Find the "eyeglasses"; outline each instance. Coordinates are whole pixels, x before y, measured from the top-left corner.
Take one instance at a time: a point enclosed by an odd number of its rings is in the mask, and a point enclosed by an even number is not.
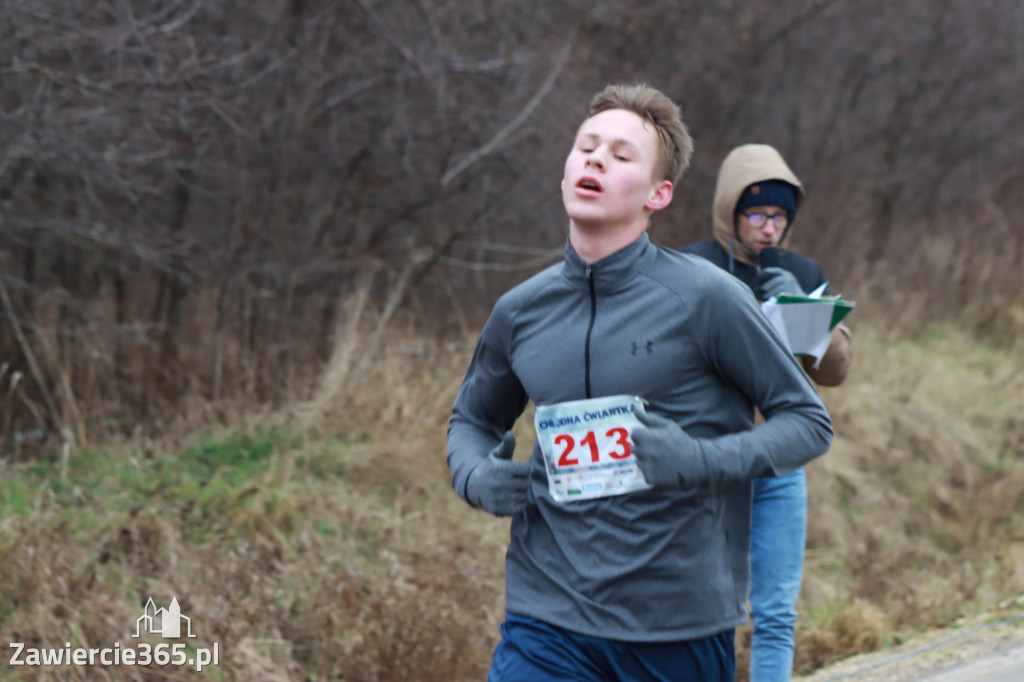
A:
[[[760,229],[766,226],[768,220],[773,221],[776,229],[784,229],[788,226],[789,220],[789,214],[783,213],[772,215],[757,212],[745,213],[740,214],[746,217],[750,225],[756,229]]]

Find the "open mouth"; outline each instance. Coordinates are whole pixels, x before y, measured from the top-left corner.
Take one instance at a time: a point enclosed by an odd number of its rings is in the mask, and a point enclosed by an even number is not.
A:
[[[583,178],[575,185],[579,188],[584,189],[589,191],[598,192],[602,191],[601,185],[595,180],[591,178]]]

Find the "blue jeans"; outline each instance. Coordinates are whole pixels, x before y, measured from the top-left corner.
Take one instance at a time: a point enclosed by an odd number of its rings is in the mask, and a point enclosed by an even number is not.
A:
[[[803,467],[785,477],[756,479],[753,485],[753,511],[751,535],[751,588],[750,599],[753,630],[750,670],[750,682],[787,682],[791,678],[795,644],[794,625],[797,618],[796,603],[800,592],[806,531],[807,509],[806,475]]]
[[[734,630],[729,629],[701,639],[666,642],[629,642],[588,636],[566,630],[528,617],[508,613],[501,627],[502,639],[495,651],[487,682],[734,682],[735,673]]]

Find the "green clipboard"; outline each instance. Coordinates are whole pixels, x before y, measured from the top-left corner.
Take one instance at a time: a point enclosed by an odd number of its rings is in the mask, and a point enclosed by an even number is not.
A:
[[[852,311],[855,306],[855,302],[834,298],[817,298],[806,296],[790,294],[781,294],[776,299],[777,303],[781,304],[794,303],[808,303],[831,304],[833,311],[829,329],[833,329],[840,322]]]

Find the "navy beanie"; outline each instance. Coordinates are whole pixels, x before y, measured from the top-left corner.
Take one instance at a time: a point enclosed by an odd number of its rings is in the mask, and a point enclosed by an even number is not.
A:
[[[797,209],[796,196],[796,188],[790,183],[780,180],[769,180],[752,184],[746,188],[738,200],[735,209],[737,213],[747,208],[755,206],[773,206],[783,209],[791,216],[795,215]]]

